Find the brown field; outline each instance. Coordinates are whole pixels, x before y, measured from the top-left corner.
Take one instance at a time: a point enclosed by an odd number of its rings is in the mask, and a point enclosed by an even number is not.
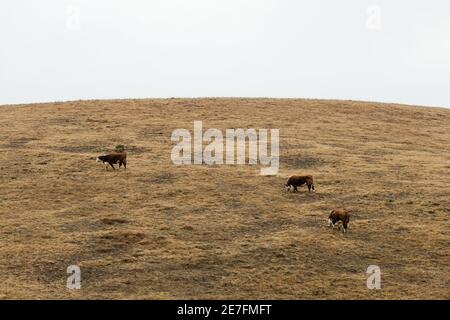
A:
[[[450,109],[431,108],[349,101],[250,99],[162,99],[141,100],[84,101],[0,107],[0,220],[0,298],[5,299],[225,299],[415,299],[450,299]],[[240,165],[202,166],[174,166],[169,158],[174,143],[169,140],[175,128],[193,129],[193,120],[203,120],[203,128],[280,128],[280,169],[277,176],[260,176],[258,166]],[[112,150],[119,144],[126,145],[128,153],[128,170],[112,171],[95,162],[96,156]],[[341,206],[354,210],[347,235],[326,226],[329,210]],[[289,175],[314,174],[317,193],[309,194],[303,186],[297,194],[283,192],[283,184]],[[66,268],[70,265],[81,266],[82,287],[79,291],[66,289]],[[367,290],[366,269],[370,264],[381,267],[381,290]]]

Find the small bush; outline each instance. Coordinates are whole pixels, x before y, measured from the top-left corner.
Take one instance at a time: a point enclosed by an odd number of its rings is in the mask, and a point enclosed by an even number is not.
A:
[[[124,152],[125,150],[125,146],[123,145],[118,145],[115,147],[115,151],[118,152]]]

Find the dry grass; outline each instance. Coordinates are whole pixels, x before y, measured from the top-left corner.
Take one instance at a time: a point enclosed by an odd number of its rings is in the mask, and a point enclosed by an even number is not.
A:
[[[450,298],[450,246],[449,233],[450,193],[450,110],[359,102],[307,100],[241,99],[168,99],[162,100],[89,101],[0,107],[1,202],[0,213],[0,298],[39,298],[188,299],[192,298],[317,299],[389,299]],[[172,131],[177,128],[193,129],[193,120],[202,120],[205,128],[280,128],[280,170],[277,176],[263,177],[256,166],[174,166],[170,159]],[[129,170],[107,171],[94,161],[97,155],[112,150],[120,143],[128,147]],[[328,212],[337,205],[355,210],[347,235],[328,229],[326,223]],[[282,186],[289,174],[314,174],[317,192],[309,195],[303,186],[298,194],[283,193]],[[80,265],[82,272],[82,290],[66,290],[66,267],[73,264]],[[371,264],[380,265],[382,273],[382,290],[366,289],[366,269]]]

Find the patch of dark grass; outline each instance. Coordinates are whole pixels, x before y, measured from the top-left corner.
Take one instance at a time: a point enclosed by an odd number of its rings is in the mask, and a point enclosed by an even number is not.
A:
[[[323,165],[325,161],[321,159],[316,157],[311,157],[299,155],[289,155],[291,156],[281,158],[280,160],[281,164],[289,168],[307,169],[311,168],[315,168]]]

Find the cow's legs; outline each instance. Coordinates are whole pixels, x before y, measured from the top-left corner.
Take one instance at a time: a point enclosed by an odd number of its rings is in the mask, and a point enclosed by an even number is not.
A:
[[[347,231],[347,223],[345,222],[343,222],[343,232],[346,233]]]
[[[114,171],[115,169],[115,168],[112,163],[109,163],[110,165],[113,169]]]

